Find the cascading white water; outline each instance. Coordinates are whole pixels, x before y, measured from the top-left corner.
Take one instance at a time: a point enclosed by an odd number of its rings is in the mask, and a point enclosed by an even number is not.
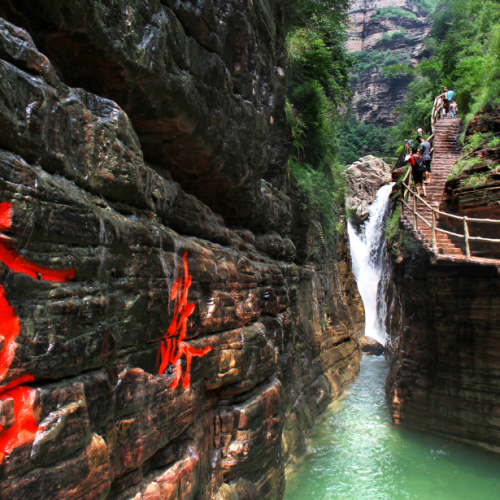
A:
[[[362,226],[359,235],[349,221],[348,229],[353,269],[358,288],[363,301],[365,312],[365,335],[370,336],[385,345],[386,339],[386,333],[384,324],[385,298],[385,286],[379,287],[384,272],[385,252],[386,241],[384,229],[387,219],[389,207],[389,198],[394,182],[380,188],[377,193],[376,198],[369,207],[369,216]]]

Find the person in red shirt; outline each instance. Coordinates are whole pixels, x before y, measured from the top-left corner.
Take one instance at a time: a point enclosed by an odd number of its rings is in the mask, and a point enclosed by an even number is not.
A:
[[[417,147],[412,147],[412,154],[407,156],[405,160],[406,162],[411,164],[412,168],[412,173],[413,179],[415,183],[417,193],[420,197],[420,188],[424,189],[423,190],[423,197],[427,197],[425,186],[423,183],[423,177],[425,168],[421,157],[419,156]]]

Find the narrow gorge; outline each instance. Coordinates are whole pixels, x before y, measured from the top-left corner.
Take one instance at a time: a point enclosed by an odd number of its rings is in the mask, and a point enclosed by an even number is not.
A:
[[[0,499],[13,500],[297,500],[439,498],[494,498],[500,461],[499,330],[500,166],[500,99],[484,92],[487,104],[472,103],[456,121],[426,121],[441,77],[432,72],[437,45],[445,42],[448,4],[478,0],[402,0],[390,5],[384,0],[316,2],[312,0],[4,0],[0,1]],[[414,194],[400,142],[418,127],[432,134],[434,181],[427,203]],[[419,114],[404,117],[404,103],[418,103]],[[483,78],[495,90],[496,73]],[[420,483],[423,473],[431,479],[427,486]]]

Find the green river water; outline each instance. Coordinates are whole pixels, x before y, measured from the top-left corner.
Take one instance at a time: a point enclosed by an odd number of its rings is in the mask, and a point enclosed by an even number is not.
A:
[[[385,402],[384,385],[388,366],[383,357],[364,356],[359,376],[340,401],[331,406],[311,436],[309,453],[288,477],[285,500],[398,500],[402,499],[437,500],[500,500],[500,456],[488,451],[459,443],[449,439],[393,424],[389,419]]]

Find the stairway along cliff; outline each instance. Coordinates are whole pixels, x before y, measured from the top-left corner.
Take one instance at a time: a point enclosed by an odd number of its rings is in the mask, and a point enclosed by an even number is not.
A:
[[[48,2],[40,0],[5,1],[0,6],[0,309],[2,316],[0,344],[0,485],[2,499],[149,499],[282,499],[285,465],[302,446],[317,417],[358,373],[364,316],[352,271],[345,231],[340,231],[334,251],[311,252],[312,247],[324,248],[315,226],[283,189],[290,142],[284,119],[285,58],[283,9],[280,1],[175,2],[155,0]]]

